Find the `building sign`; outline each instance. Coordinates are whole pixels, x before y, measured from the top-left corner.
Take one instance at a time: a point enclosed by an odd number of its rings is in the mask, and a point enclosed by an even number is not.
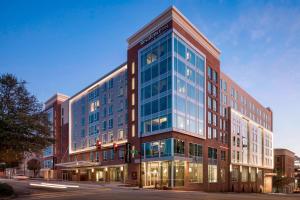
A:
[[[157,38],[162,34],[166,32],[169,28],[169,26],[170,25],[166,24],[164,25],[155,31],[153,32],[145,38],[140,42],[140,45],[144,45]]]

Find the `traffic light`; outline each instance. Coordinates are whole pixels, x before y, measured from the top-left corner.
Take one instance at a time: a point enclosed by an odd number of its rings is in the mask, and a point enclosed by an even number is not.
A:
[[[117,152],[118,145],[115,143],[114,142],[113,147],[114,152]]]
[[[97,140],[96,143],[96,148],[99,150],[101,150],[101,146],[102,142],[99,140]]]

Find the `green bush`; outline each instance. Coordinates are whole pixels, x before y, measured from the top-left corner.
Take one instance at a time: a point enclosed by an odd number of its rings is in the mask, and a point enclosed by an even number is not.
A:
[[[14,192],[13,188],[9,185],[5,183],[0,183],[0,196],[10,196],[14,194]]]

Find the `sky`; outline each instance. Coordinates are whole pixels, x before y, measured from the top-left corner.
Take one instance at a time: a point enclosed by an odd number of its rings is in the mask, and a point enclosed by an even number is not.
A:
[[[300,14],[300,1],[284,1],[274,0],[270,1],[224,0],[217,1],[213,0],[201,1],[184,0],[160,1],[156,0],[118,1],[42,0],[31,1],[0,0],[0,73],[13,73],[19,78],[28,82],[27,87],[42,103],[57,92],[71,96],[125,61],[127,56],[127,38],[171,5],[175,5],[201,32],[221,50],[221,69],[260,102],[264,105],[272,108],[274,115],[274,146],[289,149],[300,155]]]

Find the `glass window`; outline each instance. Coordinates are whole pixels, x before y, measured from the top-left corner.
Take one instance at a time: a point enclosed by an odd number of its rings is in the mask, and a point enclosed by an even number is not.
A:
[[[217,165],[208,165],[208,182],[211,183],[216,183],[217,181]]]
[[[158,100],[154,100],[153,102],[152,100],[152,114],[157,113],[159,110],[159,106],[158,102],[160,102]]]
[[[185,48],[184,44],[182,44],[178,39],[177,48],[177,53],[183,58],[187,57],[186,56],[185,52]]]
[[[160,149],[160,156],[162,157],[167,156],[171,156],[171,139],[164,139],[166,140],[161,140]]]
[[[167,78],[160,80],[159,88],[159,92],[161,93],[167,91]]]
[[[156,65],[153,65],[151,69],[152,69],[152,79],[156,78],[159,74],[159,69],[158,64],[154,64]]]
[[[192,183],[203,183],[203,164],[201,163],[189,163],[189,181]]]
[[[248,168],[246,167],[242,167],[242,174],[241,181],[243,182],[247,182],[248,180]]]
[[[177,66],[178,70],[177,68],[178,71],[177,72],[183,76],[187,75],[186,74],[185,64],[181,61],[178,59],[177,60]]]
[[[185,99],[181,98],[183,97],[178,96],[176,97],[177,99],[177,110],[182,112],[185,113],[186,112],[185,105],[186,107],[185,103],[186,105]]]
[[[178,139],[174,139],[174,154],[176,155],[183,156],[184,154],[184,141]]]
[[[186,92],[186,82],[179,78],[177,78],[177,83],[176,87],[178,92],[182,94],[185,94]]]
[[[203,72],[204,72],[204,59],[203,59],[200,57],[196,56],[196,65],[199,70]]]
[[[156,82],[152,84],[152,96],[154,96],[158,94],[158,82]]]
[[[167,108],[167,96],[163,97],[162,97],[159,102],[160,107],[160,111],[166,110]]]
[[[161,62],[160,63],[160,75],[161,75],[167,72],[167,59],[166,59]]]
[[[195,82],[195,71],[192,69],[188,67],[186,67],[186,77],[193,82]]]

